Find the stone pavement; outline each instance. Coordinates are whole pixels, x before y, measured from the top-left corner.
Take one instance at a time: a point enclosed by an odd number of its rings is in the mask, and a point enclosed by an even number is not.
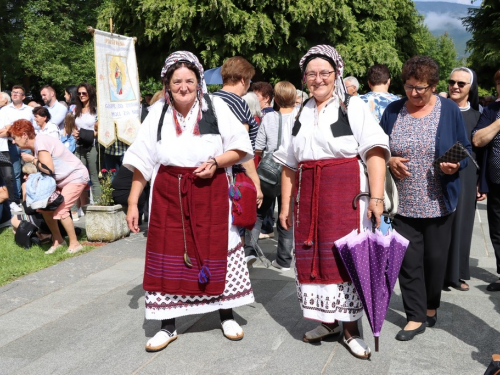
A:
[[[142,287],[145,241],[144,233],[136,234],[20,279],[0,288],[0,374],[290,374],[483,374],[493,352],[500,353],[500,293],[486,292],[486,285],[496,279],[494,256],[488,236],[485,204],[478,204],[471,256],[471,290],[467,292],[456,291],[444,292],[437,325],[409,342],[398,342],[393,338],[405,322],[400,290],[396,286],[380,339],[380,352],[372,354],[371,361],[362,361],[352,356],[337,337],[312,345],[300,341],[304,332],[315,327],[316,322],[304,320],[297,301],[293,271],[283,272],[257,264],[250,272],[256,300],[253,304],[237,308],[234,315],[245,331],[244,339],[236,343],[223,338],[217,313],[178,318],[179,339],[159,353],[145,353],[144,344],[159,328],[158,322],[144,320],[144,294]],[[269,258],[273,260],[277,241],[271,239],[259,242]],[[374,342],[368,322],[362,318],[363,336],[374,351]],[[83,226],[85,220],[80,220],[76,225]]]

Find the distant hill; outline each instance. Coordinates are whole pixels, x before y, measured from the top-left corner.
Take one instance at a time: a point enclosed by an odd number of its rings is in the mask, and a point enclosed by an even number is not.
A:
[[[473,6],[460,4],[444,2],[425,2],[415,1],[416,10],[425,17],[425,23],[431,32],[436,36],[443,35],[446,31],[453,40],[459,58],[467,56],[465,51],[466,47],[466,43],[471,37],[462,24],[461,18],[468,15],[468,9]]]

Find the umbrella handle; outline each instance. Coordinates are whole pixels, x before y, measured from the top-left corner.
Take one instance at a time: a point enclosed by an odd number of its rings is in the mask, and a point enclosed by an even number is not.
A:
[[[354,197],[352,204],[353,209],[356,210],[357,208],[357,200],[358,200],[363,196],[371,197],[369,196],[371,195],[367,192],[362,192],[358,194]]]
[[[374,337],[375,341],[375,351],[378,352],[379,352],[379,337],[377,336]]]

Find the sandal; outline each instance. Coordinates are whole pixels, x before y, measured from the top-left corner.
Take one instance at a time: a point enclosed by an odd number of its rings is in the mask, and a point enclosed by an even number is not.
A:
[[[238,341],[242,339],[244,337],[244,333],[242,328],[241,327],[234,319],[229,319],[231,320],[226,320],[221,323],[222,328],[223,332],[223,335],[230,340],[234,341]]]
[[[68,248],[66,252],[67,253],[74,254],[82,250],[83,248],[83,246],[81,244],[76,247],[74,248]]]
[[[45,253],[45,255],[54,253],[57,250],[67,245],[65,241],[62,242],[62,243],[56,246],[53,246],[48,249]]]
[[[369,359],[371,355],[371,351],[370,349],[363,340],[358,336],[352,336],[348,339],[344,338],[343,340],[345,344],[351,353],[356,357],[362,359]]]
[[[314,329],[305,333],[303,337],[303,341],[306,342],[311,343],[318,342],[325,338],[329,336],[335,335],[340,333],[340,326],[337,325],[336,327],[332,329],[327,326],[327,325],[323,323]]]
[[[464,280],[460,279],[459,278],[459,283],[451,283],[450,286],[455,289],[461,291],[469,291],[469,286]]]
[[[145,349],[148,352],[156,352],[161,350],[168,346],[171,342],[176,340],[178,336],[176,330],[172,333],[166,330],[161,330],[155,334],[155,336],[148,340]]]

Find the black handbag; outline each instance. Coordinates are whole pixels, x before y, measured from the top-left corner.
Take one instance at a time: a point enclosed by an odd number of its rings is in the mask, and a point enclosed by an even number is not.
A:
[[[29,249],[34,243],[39,243],[36,233],[38,229],[35,225],[26,220],[22,220],[16,230],[15,237],[15,241],[17,245],[25,249]]]
[[[280,195],[281,187],[281,179],[282,165],[273,160],[273,152],[267,152],[265,156],[261,160],[257,168],[257,173],[259,177],[262,192],[265,197],[275,198]],[[281,143],[282,127],[282,115],[278,111],[279,119],[279,127],[277,147],[274,151],[277,151]]]

